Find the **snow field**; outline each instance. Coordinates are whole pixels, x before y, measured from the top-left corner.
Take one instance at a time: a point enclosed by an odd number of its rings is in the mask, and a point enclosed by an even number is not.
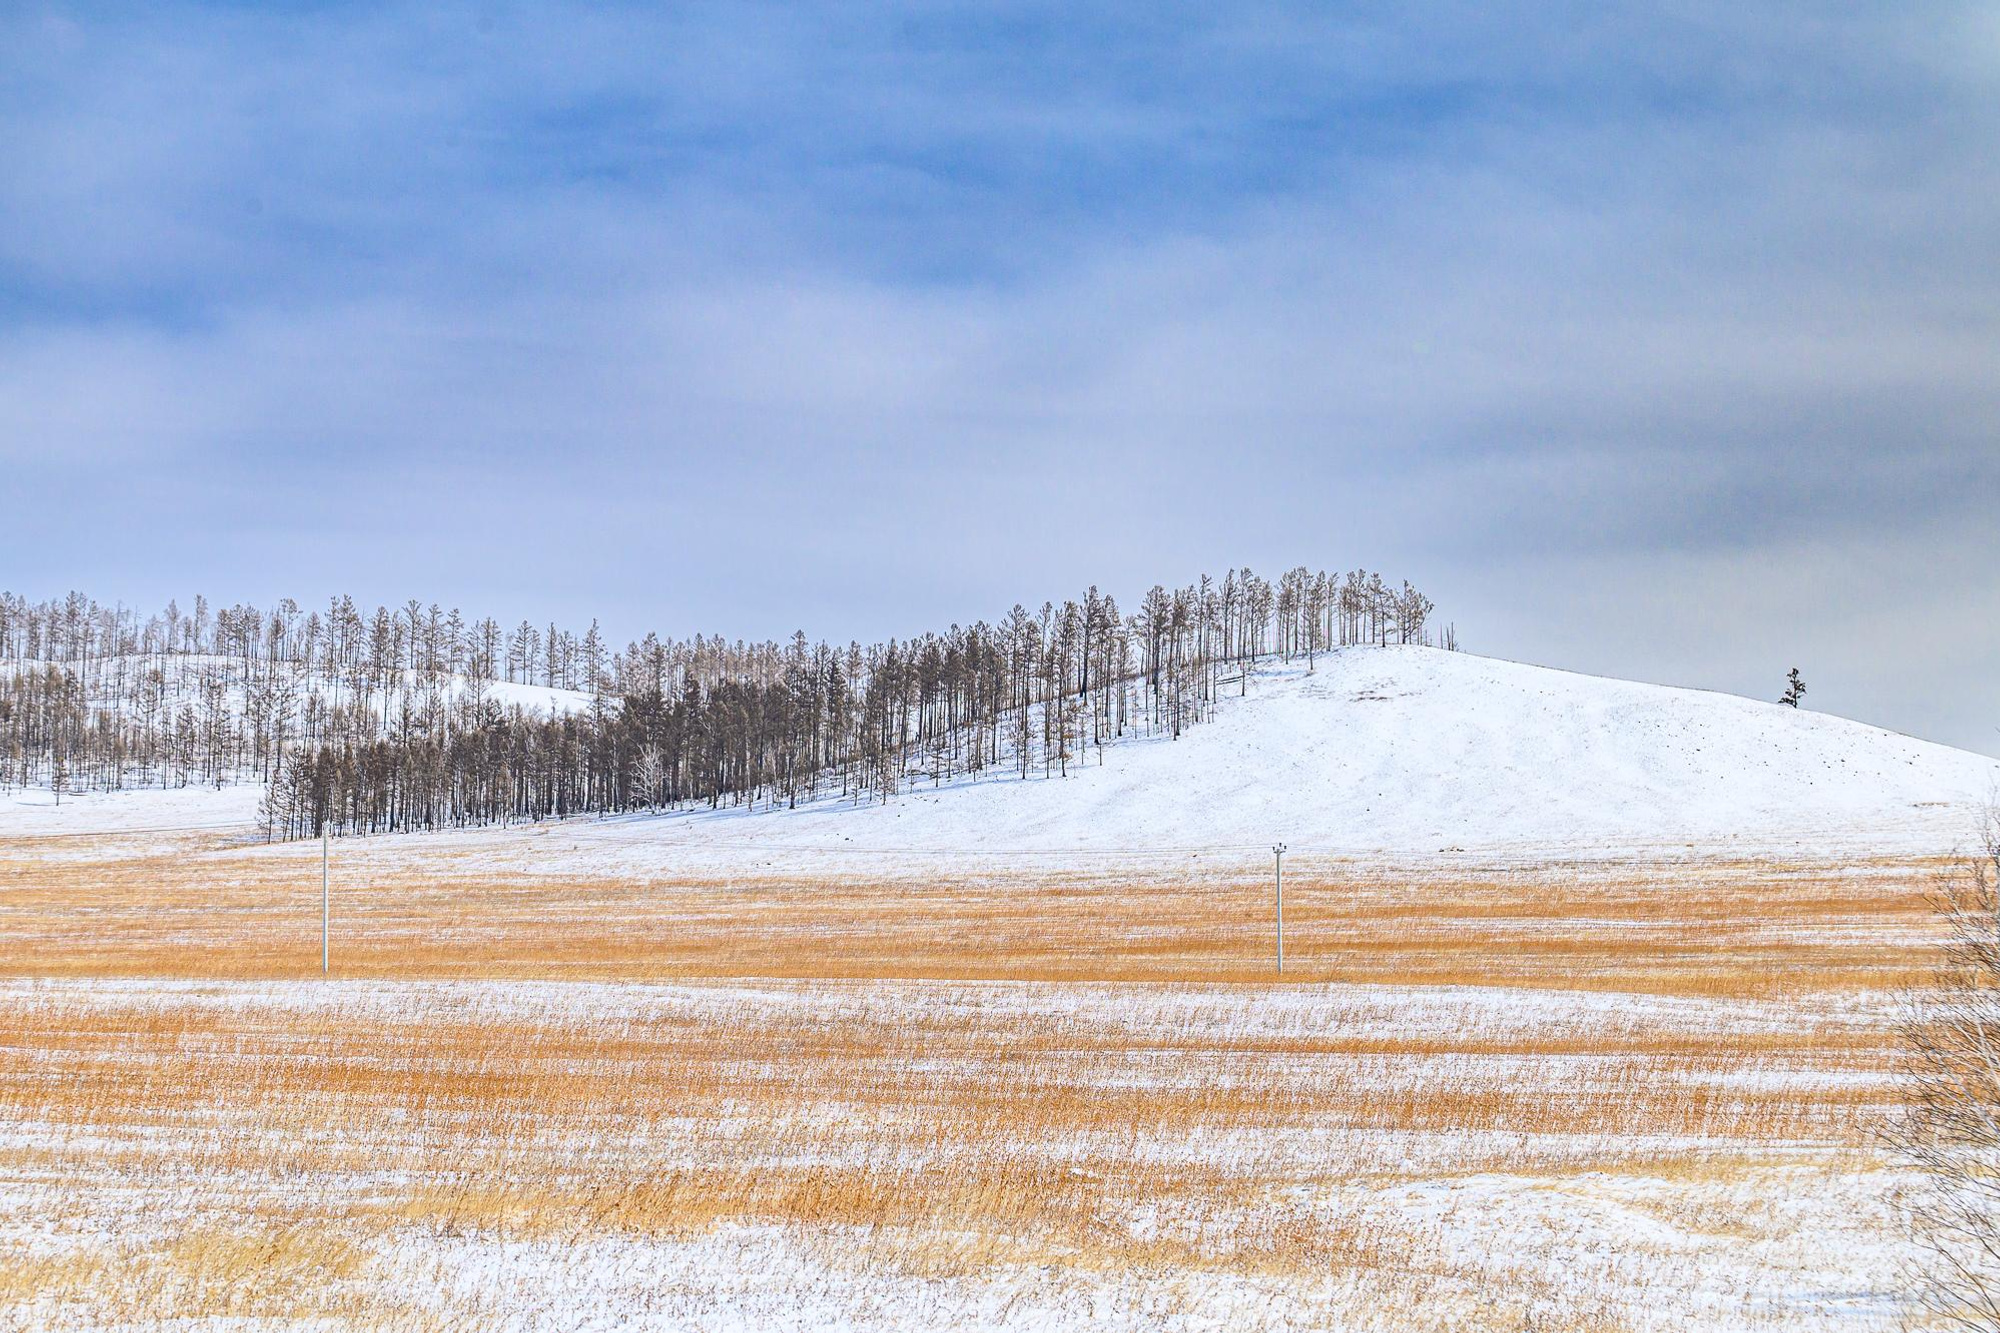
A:
[[[1489,1328],[1887,1328],[1898,1248],[1885,1208],[1891,1182],[1850,1109],[1883,1093],[1881,1028],[1851,1006],[1483,989],[885,982],[674,985],[455,983],[8,982],[4,1073],[14,1099],[0,1153],[0,1247],[45,1279],[0,1308],[33,1327],[162,1327],[169,1312],[275,1327],[280,1314],[359,1327],[643,1328]],[[217,1270],[246,1245],[259,1253],[264,1294],[228,1296]]]
[[[1060,778],[915,786],[885,805],[734,810],[343,841],[334,850],[335,979],[319,982],[318,847],[253,842],[254,790],[0,797],[0,1329],[806,1329],[1877,1330],[1897,1327],[1903,1239],[1874,1129],[1892,1108],[1896,990],[1924,973],[1935,931],[1922,906],[1935,855],[1973,836],[1995,763],[1839,720],[1755,703],[1414,649],[1353,651],[1262,678],[1181,740],[1132,739]],[[1270,976],[1269,841],[1287,839],[1287,980]]]

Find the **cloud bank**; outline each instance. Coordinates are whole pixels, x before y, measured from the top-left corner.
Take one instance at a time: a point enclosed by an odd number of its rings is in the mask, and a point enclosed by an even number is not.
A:
[[[116,597],[431,596],[504,615],[600,615],[618,631],[895,634],[1101,583],[1119,593],[1234,562],[1380,566],[1431,587],[1473,648],[1560,665],[1769,694],[1799,664],[1823,707],[1991,752],[2000,748],[2000,624],[1991,511],[2000,486],[2000,23],[1975,5],[1848,7],[1836,15],[1688,4],[1639,21],[1586,6],[1253,7],[748,7],[711,10],[330,6],[291,16],[224,6],[158,6],[137,17],[52,6],[0,22],[0,458],[13,492],[0,548],[15,587]]]

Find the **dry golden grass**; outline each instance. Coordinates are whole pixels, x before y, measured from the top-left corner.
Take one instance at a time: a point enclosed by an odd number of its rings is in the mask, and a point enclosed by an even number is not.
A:
[[[333,982],[319,983],[317,850],[192,842],[160,856],[110,838],[101,847],[0,845],[0,1071],[0,1327],[140,1325],[196,1316],[365,1328],[575,1326],[581,1303],[633,1326],[715,1327],[753,1298],[683,1274],[560,1284],[447,1280],[471,1254],[594,1274],[614,1251],[638,1267],[697,1250],[721,1265],[816,1264],[887,1310],[981,1310],[988,1324],[1094,1309],[1106,1324],[1585,1330],[1715,1323],[1773,1327],[1868,1327],[1868,1316],[1763,1300],[1766,1287],[1823,1283],[1880,1210],[1872,1127],[1892,1096],[1883,997],[1926,965],[1925,863],[1835,867],[1724,860],[1386,872],[1328,863],[1287,874],[1287,973],[1270,976],[1268,883],[1258,874],[644,882],[494,874],[469,858],[415,874],[407,847],[339,849]],[[1831,1239],[1796,1250],[1799,1211],[1763,1201],[1796,1198]],[[928,1306],[908,1292],[993,1293],[998,1305]],[[825,1279],[798,1277],[789,1301],[827,1300]],[[1621,1217],[1644,1218],[1676,1239],[1648,1242]]]
[[[1266,865],[1197,870],[1142,865],[1096,873],[913,877],[614,879],[499,874],[459,850],[424,851],[421,840],[387,838],[338,846],[334,894],[336,969],[341,976],[656,980],[736,977],[1180,981],[1269,981],[1273,965],[1271,888]],[[1720,997],[1889,989],[1922,975],[1934,933],[1924,896],[1937,865],[1920,861],[1811,866],[1754,860],[1699,859],[1667,864],[1565,864],[1394,872],[1305,859],[1287,872],[1287,980],[1587,988]],[[73,844],[50,840],[68,859],[52,860],[32,840],[0,845],[0,976],[100,976],[271,979],[317,975],[320,963],[318,848],[186,843],[167,854],[131,853],[143,841],[106,838],[107,858],[80,858]]]

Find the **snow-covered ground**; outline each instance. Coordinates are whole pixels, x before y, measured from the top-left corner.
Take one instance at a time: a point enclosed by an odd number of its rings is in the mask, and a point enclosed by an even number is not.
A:
[[[244,681],[247,670],[259,674],[276,670],[295,683],[330,700],[349,700],[358,690],[367,689],[376,708],[392,712],[403,693],[415,694],[427,688],[427,677],[413,671],[396,672],[387,691],[364,686],[344,678],[335,681],[291,663],[273,664],[260,662],[249,668],[241,658],[215,654],[135,654],[95,659],[89,664],[86,697],[92,704],[105,703],[150,672],[159,671],[164,678],[172,707],[194,702],[197,683],[210,678],[222,682],[229,707],[240,714],[246,702]],[[524,682],[493,680],[476,682],[466,675],[446,675],[439,680],[438,687],[445,696],[456,701],[476,694],[505,708],[518,707],[545,715],[587,711],[593,699],[587,692]],[[0,657],[0,676],[44,669],[48,662]]]
[[[489,982],[0,983],[0,997],[43,1070],[88,1082],[92,1116],[81,1130],[60,1093],[0,1132],[0,1159],[34,1164],[0,1183],[0,1246],[88,1272],[93,1311],[116,1308],[115,1283],[137,1291],[130,1327],[147,1328],[204,1274],[177,1238],[229,1229],[266,1237],[302,1208],[353,1256],[297,1298],[407,1302],[435,1327],[789,1329],[1887,1329],[1899,1314],[1899,1266],[1908,1256],[1889,1198],[1899,1179],[1816,1087],[1882,1088],[1887,1072],[1840,1054],[1884,1020],[1839,1000],[1798,1004],[1452,987],[1262,987],[891,982],[674,985]],[[731,1200],[712,1220],[697,1192],[643,1226],[595,1222],[594,1199],[691,1179]],[[508,1188],[555,1211],[562,1225],[509,1224],[449,1200]],[[940,1212],[857,1212],[817,1202],[860,1181]],[[1761,1111],[1696,1100],[1715,1074],[1740,1075]],[[954,1193],[959,1180],[1030,1190],[1023,1198]],[[55,1297],[19,1308],[52,1319]],[[273,1267],[293,1254],[265,1239]]]
[[[1460,853],[1537,856],[1735,851],[1792,853],[1945,851],[1965,841],[2000,788],[2000,761],[1824,714],[1719,693],[1631,683],[1421,647],[1355,648],[1251,676],[1246,693],[1223,698],[1214,718],[1177,738],[1135,736],[1084,754],[1065,777],[1000,773],[938,785],[914,776],[897,798],[858,805],[828,796],[794,810],[738,807],[574,823],[552,844],[478,831],[410,840],[477,848],[532,871],[560,844],[566,871],[655,874],[701,866],[869,867],[906,855],[1028,865],[1262,849],[1283,840],[1296,851],[1390,858]],[[45,792],[0,796],[0,835],[182,824],[249,824],[256,793],[242,788],[66,798],[59,814]]]
[[[261,788],[250,784],[234,784],[217,789],[201,785],[163,788],[134,788],[118,792],[63,793],[59,798],[46,788],[9,789],[0,793],[0,838],[61,836],[113,833],[200,831],[248,832],[255,823]]]
[[[1722,694],[1611,680],[1422,647],[1353,649],[1252,678],[1243,697],[1223,699],[1214,719],[1174,739],[1132,739],[1089,754],[1063,778],[992,776],[936,789],[919,779],[897,800],[859,807],[829,799],[802,811],[728,810],[628,821],[578,845],[639,857],[747,844],[782,852],[1013,854],[1032,852],[1099,854],[1264,847],[1281,839],[1300,851],[1424,856],[1454,849],[1540,853],[1730,845],[1791,850],[1831,840],[1839,846],[1952,846],[2000,788],[2000,762],[1852,721]]]
[[[1892,985],[1926,944],[1907,904],[1929,871],[1907,859],[1967,841],[2000,781],[1997,762],[1809,711],[1421,649],[1361,649],[1262,674],[1181,739],[1130,738],[1058,777],[916,785],[888,803],[705,811],[363,840],[339,851],[333,980],[196,980],[317,970],[317,849],[254,846],[255,788],[0,796],[0,842],[14,871],[0,888],[17,978],[0,984],[0,1263],[38,1264],[44,1280],[0,1292],[0,1327],[183,1327],[1299,1329],[1889,1329],[1907,1306],[1898,1172],[1873,1135],[1895,1094]],[[839,938],[961,937],[1005,975],[1005,940],[973,939],[967,922],[1024,931],[1113,899],[1060,895],[1036,918],[1005,883],[1006,918],[948,911],[959,886],[917,895],[889,875],[1128,868],[1131,857],[1238,866],[1283,839],[1299,854],[1408,865],[1466,856],[1506,861],[1486,898],[1447,874],[1355,876],[1389,894],[1421,879],[1430,915],[1360,906],[1350,926],[1420,979],[1448,961],[1479,984],[1132,981],[1120,953],[1166,947],[1105,910],[1064,926],[1080,980],[951,981],[952,970],[864,979],[830,966]],[[693,870],[883,875],[817,892],[724,894]],[[668,938],[728,950],[723,979],[668,984]],[[1319,893],[1319,966],[1343,965],[1342,902]],[[1140,882],[1146,915],[1211,899],[1187,877],[1179,897]],[[378,981],[338,969],[424,936]],[[463,874],[549,878],[466,890]],[[1786,874],[1814,864],[1839,890]],[[1537,967],[1501,967],[1516,942]]]

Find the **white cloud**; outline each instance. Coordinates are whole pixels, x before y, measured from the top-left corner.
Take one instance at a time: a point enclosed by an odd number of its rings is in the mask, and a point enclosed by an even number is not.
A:
[[[1629,26],[1541,11],[1326,28],[1316,14],[1144,47],[1154,79],[1028,43],[1021,79],[932,30],[899,49],[892,24],[825,51],[799,30],[632,32],[603,17],[488,34],[446,12],[433,31],[403,18],[52,41],[53,113],[6,109],[18,149],[0,252],[25,294],[0,334],[0,458],[42,496],[0,539],[14,577],[134,598],[197,581],[221,597],[361,586],[669,627],[900,633],[1096,581],[1121,592],[1239,560],[1379,565],[1431,583],[1478,647],[1756,691],[1777,648],[1810,646],[1831,697],[1869,718],[1981,744],[1993,686],[1944,686],[2000,651],[2000,618],[1965,614],[1954,637],[1916,641],[1914,626],[1978,602],[1977,588],[1923,571],[1992,567],[1981,509],[2000,486],[2000,291],[1993,76],[1939,25],[1890,16],[1797,26],[1734,10]],[[1909,616],[1887,635],[1843,609],[1858,568],[1895,570]],[[86,508],[102,535],[81,552],[59,541]]]

